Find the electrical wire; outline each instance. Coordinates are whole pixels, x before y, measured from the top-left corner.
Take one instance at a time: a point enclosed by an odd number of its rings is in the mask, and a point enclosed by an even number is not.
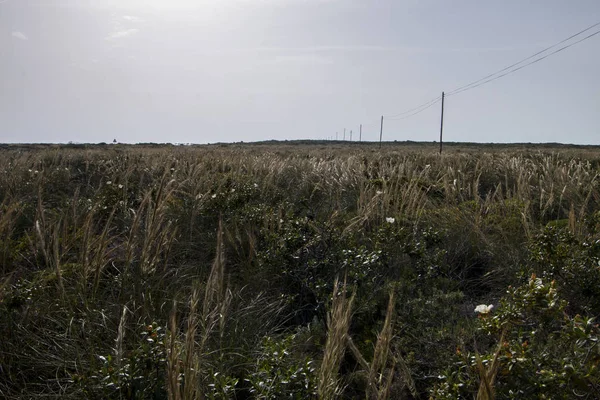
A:
[[[406,119],[413,116],[418,114],[426,110],[441,101],[441,96],[440,96],[433,102],[429,104],[425,107],[413,113],[397,118],[387,118],[386,121],[390,120],[394,121],[395,120],[401,120]]]
[[[446,97],[455,95],[478,87],[511,74],[545,59],[593,37],[600,34],[600,30],[594,32],[580,39],[570,43],[538,58],[534,58],[539,56],[558,46],[567,42],[600,25],[600,22],[598,22],[534,54],[491,74],[485,76],[468,84],[464,85],[445,93]],[[418,114],[426,110],[441,101],[441,95],[418,106],[400,113],[389,115],[384,115],[385,120],[403,120]],[[363,128],[375,125],[375,123],[363,124]],[[530,60],[533,60],[524,64],[523,63]],[[381,123],[378,119],[377,124]]]
[[[536,63],[545,59],[570,47],[574,45],[590,38],[599,34],[600,34],[600,30],[594,33],[587,36],[575,42],[563,47],[558,49],[553,52],[532,61],[526,64],[502,74],[489,79],[485,81],[481,82],[476,85],[460,90],[448,95],[449,96],[458,94],[483,85],[518,71],[526,67]]]
[[[535,63],[549,56],[557,53],[573,45],[597,35],[600,31],[583,38],[553,52],[513,70],[511,69],[546,52],[551,49],[569,41],[574,38],[600,25],[600,21],[573,35],[542,50],[528,57],[506,67],[502,69],[470,83],[452,90],[446,93],[447,96],[451,96],[482,85],[509,74],[517,71],[527,66]],[[501,73],[511,70],[504,74]],[[500,76],[494,77],[499,74],[502,74]]]
[[[441,99],[441,96],[437,97],[409,110],[397,114],[391,115],[384,115],[386,119],[391,119],[405,115],[417,110],[418,110],[422,107],[426,106],[428,107],[435,103]]]

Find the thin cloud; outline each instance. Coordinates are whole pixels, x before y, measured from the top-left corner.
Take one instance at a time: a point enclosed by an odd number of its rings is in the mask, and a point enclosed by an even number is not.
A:
[[[131,36],[139,32],[139,29],[131,28],[133,29],[129,29],[115,32],[106,37],[106,40],[114,40]]]
[[[17,31],[13,31],[11,34],[12,37],[22,40],[28,40],[28,38],[24,33]]]

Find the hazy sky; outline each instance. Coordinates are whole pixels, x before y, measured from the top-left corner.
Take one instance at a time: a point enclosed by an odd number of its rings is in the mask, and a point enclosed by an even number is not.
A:
[[[202,143],[331,137],[347,128],[357,140],[358,124],[364,124],[362,140],[379,140],[379,116],[400,113],[526,57],[600,21],[600,0],[99,0],[0,0],[0,142],[111,142],[185,142]],[[556,55],[506,77],[446,99],[445,134],[447,141],[600,143],[600,34]],[[409,119],[384,122],[384,140],[434,140],[439,136],[439,104]]]

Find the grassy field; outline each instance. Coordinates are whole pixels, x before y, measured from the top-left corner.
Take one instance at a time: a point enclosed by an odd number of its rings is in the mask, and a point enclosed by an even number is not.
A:
[[[448,144],[441,156],[435,143],[401,143],[367,144],[336,142],[270,142],[247,144],[193,146],[129,145],[0,145],[0,398],[178,399],[521,399],[600,398],[600,329],[594,318],[600,313],[600,155],[598,147],[523,144],[509,145]]]

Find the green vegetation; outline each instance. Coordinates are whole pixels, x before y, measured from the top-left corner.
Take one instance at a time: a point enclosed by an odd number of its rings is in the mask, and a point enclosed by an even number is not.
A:
[[[174,399],[543,399],[600,398],[600,329],[595,319],[600,311],[600,155],[586,148],[537,149],[533,147],[447,146],[449,153],[439,156],[434,145],[387,144],[381,149],[366,144],[262,144],[248,145],[178,146],[3,146],[0,155],[0,398]]]

